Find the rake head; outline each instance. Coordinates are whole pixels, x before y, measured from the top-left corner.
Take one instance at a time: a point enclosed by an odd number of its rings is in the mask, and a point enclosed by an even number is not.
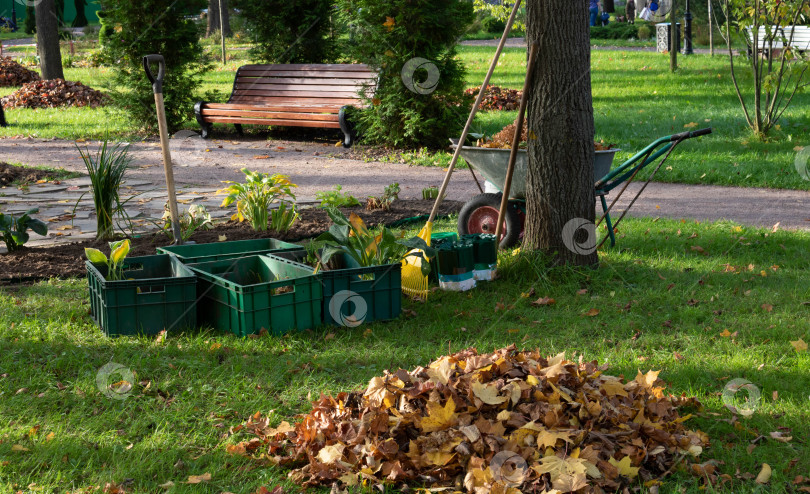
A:
[[[424,252],[417,249],[411,250],[402,262],[402,292],[413,298],[418,298],[427,300],[429,292],[429,286],[428,277],[423,274],[422,269],[423,263],[428,262]],[[432,223],[428,221],[418,235],[429,247],[432,233]],[[422,255],[412,255],[420,253]]]

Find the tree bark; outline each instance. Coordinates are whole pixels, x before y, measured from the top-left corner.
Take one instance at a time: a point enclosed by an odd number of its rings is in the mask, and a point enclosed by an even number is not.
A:
[[[225,36],[229,38],[233,34],[231,29],[228,8],[228,0],[208,0],[208,8],[206,37],[211,37],[212,35],[220,30],[220,1],[223,2],[222,10],[224,21],[224,26]]]
[[[590,41],[588,3],[583,1],[555,0],[527,2],[527,32],[530,43],[539,43],[539,48],[528,111],[529,140],[528,144],[527,215],[525,226],[524,249],[554,252],[558,262],[581,265],[594,265],[598,263],[594,223],[595,215],[594,176],[594,127],[590,69]]]
[[[64,75],[62,65],[58,24],[54,0],[41,0],[36,6],[37,40],[37,47],[41,63],[41,75],[43,80],[58,79],[64,79]]]

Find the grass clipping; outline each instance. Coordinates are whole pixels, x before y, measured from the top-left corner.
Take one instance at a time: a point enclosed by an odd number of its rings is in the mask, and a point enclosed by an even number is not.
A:
[[[571,362],[563,354],[544,359],[538,351],[516,351],[514,346],[483,355],[471,349],[438,359],[425,368],[398,371],[373,378],[364,392],[343,393],[315,401],[313,410],[294,426],[284,422],[276,428],[269,427],[268,419],[257,413],[243,426],[253,439],[227,447],[230,453],[261,458],[293,469],[289,477],[299,484],[353,486],[361,483],[442,487],[474,493],[567,492],[613,492],[641,481],[654,486],[683,459],[697,457],[709,442],[705,433],[686,429],[679,408],[699,405],[696,400],[665,395],[658,373],[651,371],[627,382],[603,373],[606,367],[593,362]]]

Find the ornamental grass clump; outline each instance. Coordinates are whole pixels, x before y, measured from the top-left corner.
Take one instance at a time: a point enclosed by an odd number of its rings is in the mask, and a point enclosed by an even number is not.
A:
[[[129,155],[129,143],[117,143],[110,147],[106,138],[93,156],[88,149],[83,150],[76,146],[84,162],[91,181],[91,190],[97,218],[97,240],[111,240],[114,235],[114,220],[116,216],[127,215],[123,208],[126,201],[122,202],[119,193],[126,170],[133,159]]]

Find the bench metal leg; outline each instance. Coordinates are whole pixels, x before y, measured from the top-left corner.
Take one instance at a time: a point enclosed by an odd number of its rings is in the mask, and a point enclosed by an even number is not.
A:
[[[212,124],[208,122],[205,122],[204,118],[202,114],[202,110],[206,102],[200,101],[195,104],[194,109],[196,119],[201,128],[201,136],[203,139],[207,139],[212,129]]]
[[[244,134],[243,128],[242,124],[234,124],[234,126],[237,132],[240,136],[243,136]]]
[[[354,125],[352,123],[348,118],[347,109],[352,108],[349,106],[345,106],[341,108],[339,115],[339,122],[341,131],[344,133],[344,142],[343,144],[344,148],[350,148],[352,145],[356,137]]]

